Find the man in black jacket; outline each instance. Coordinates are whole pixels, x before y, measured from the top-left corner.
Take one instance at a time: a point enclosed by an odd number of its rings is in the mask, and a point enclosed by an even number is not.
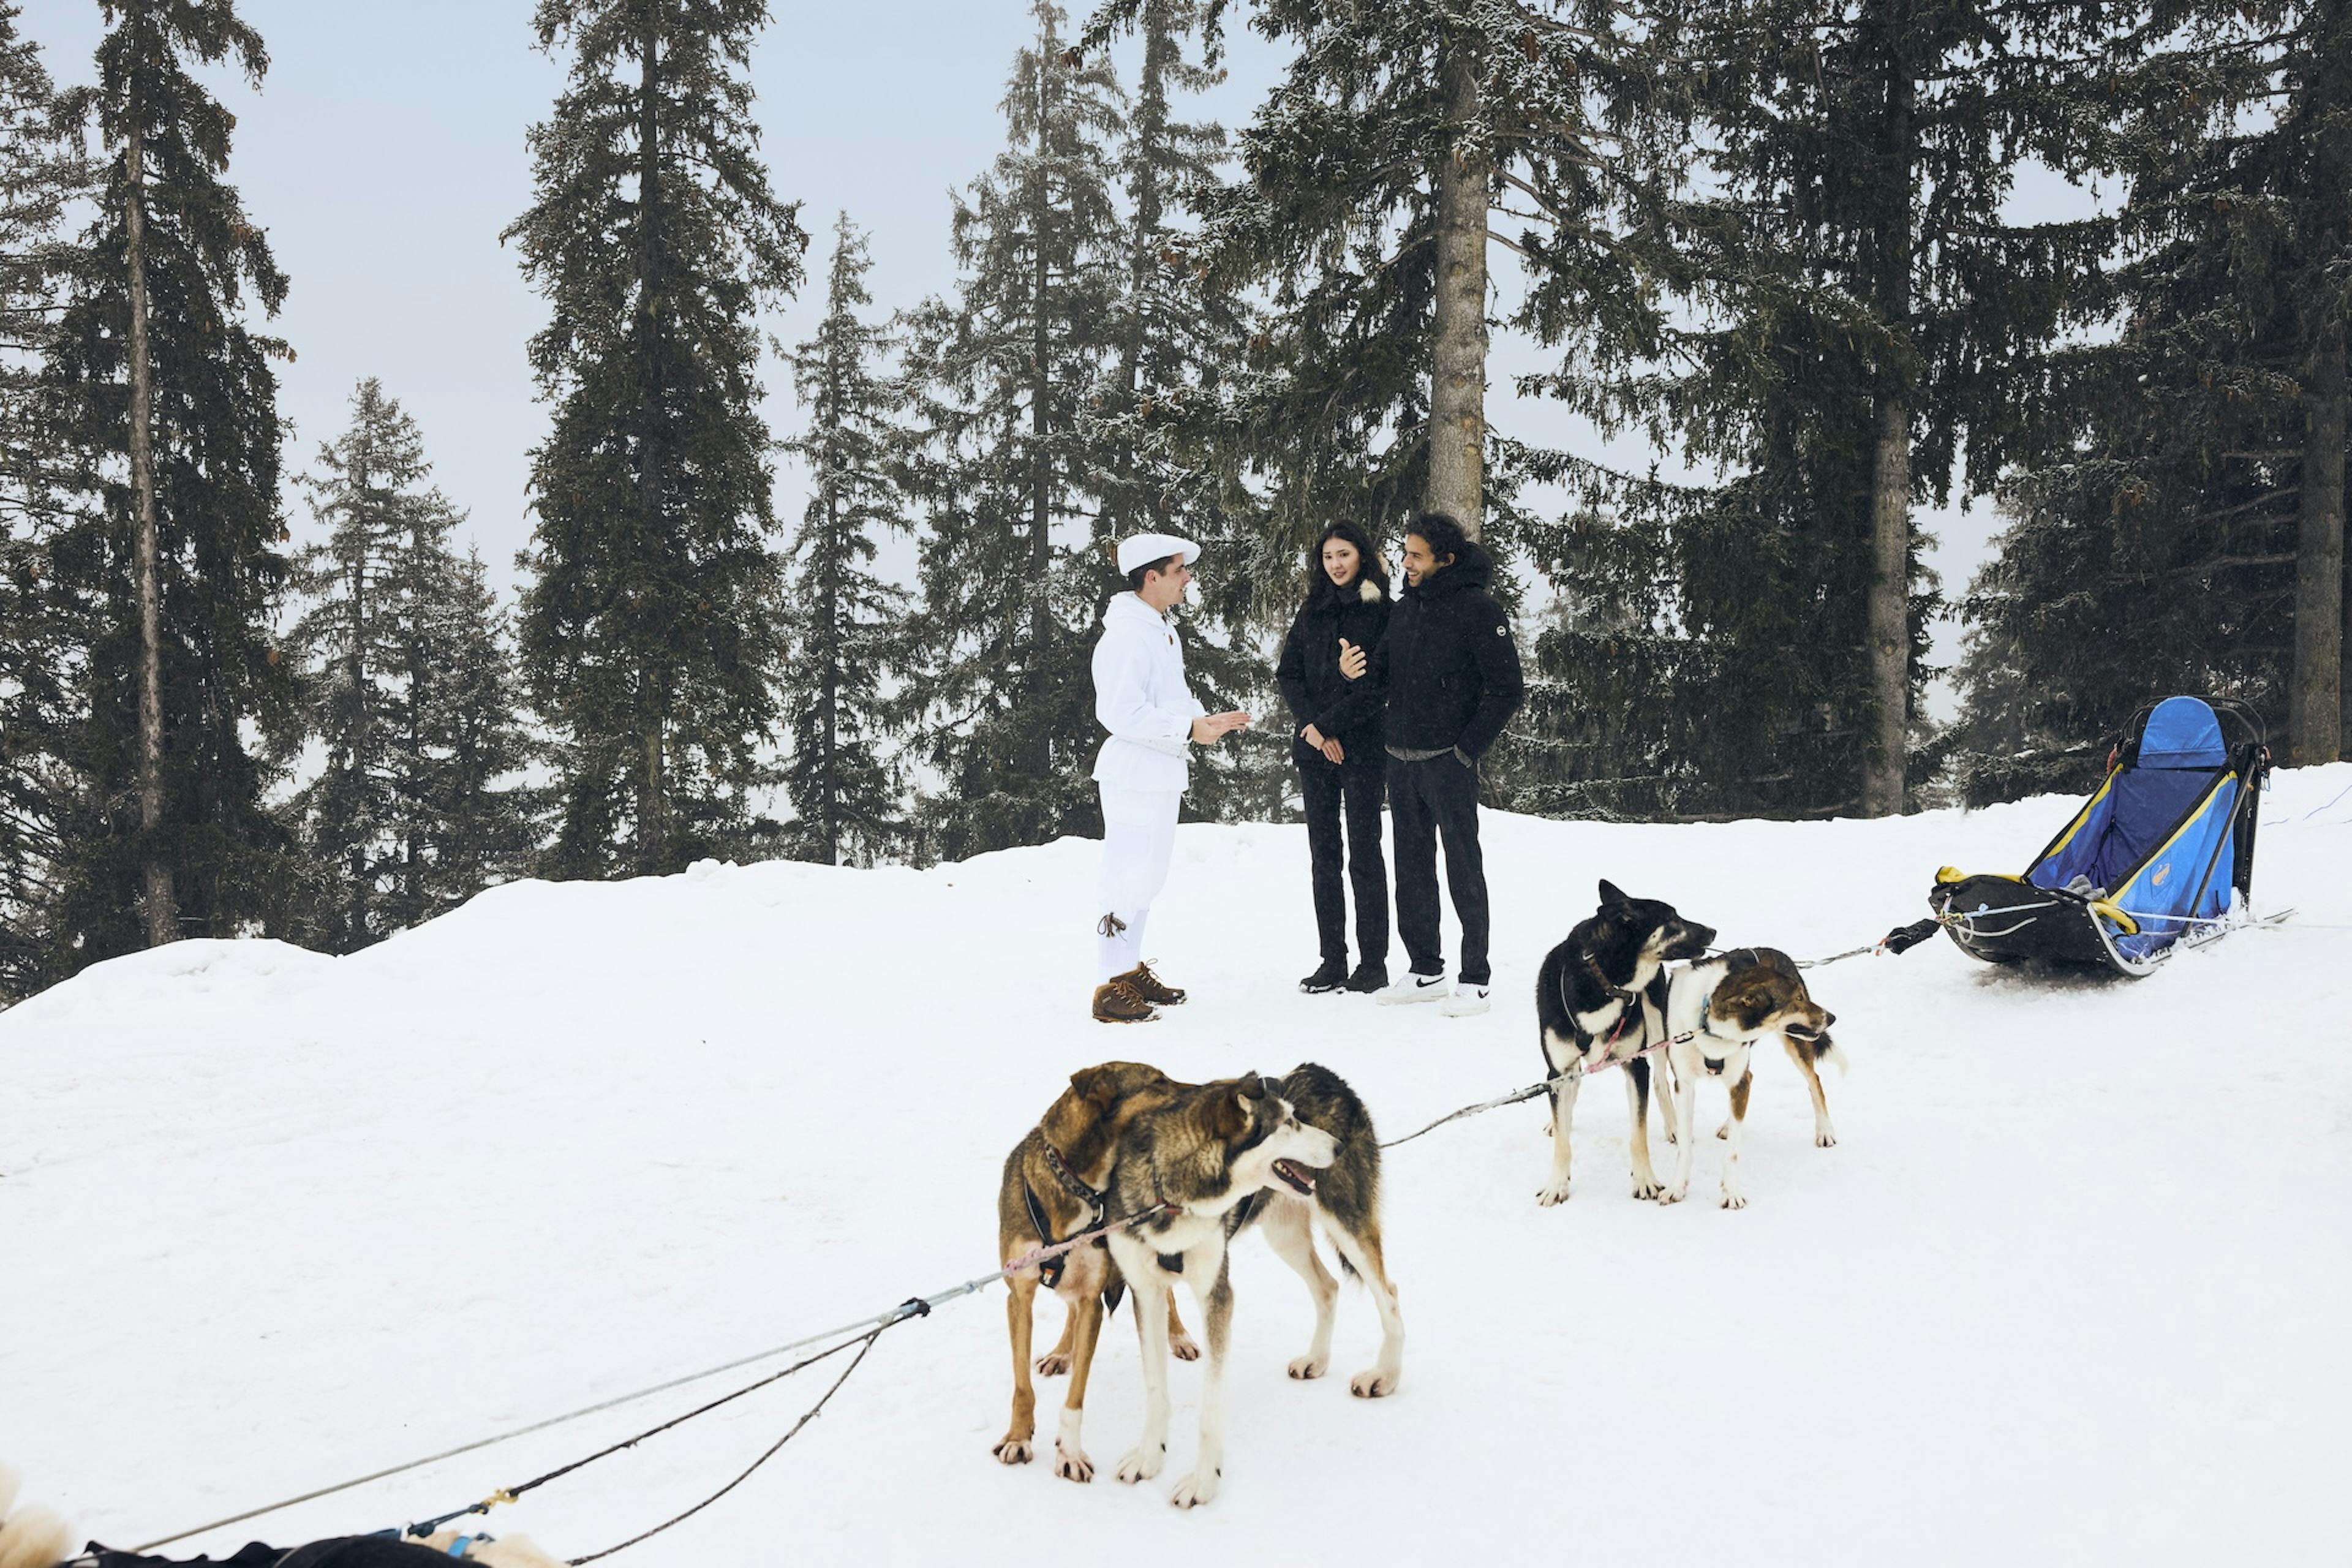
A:
[[[1477,831],[1477,765],[1521,702],[1524,687],[1518,657],[1506,614],[1488,592],[1494,563],[1449,515],[1424,512],[1406,533],[1403,562],[1407,581],[1384,638],[1370,658],[1365,677],[1384,697],[1398,931],[1411,961],[1411,972],[1378,995],[1382,1003],[1439,1002],[1448,1016],[1484,1013],[1490,1004],[1489,910]],[[1450,994],[1444,982],[1435,853],[1443,834],[1447,879],[1463,934],[1456,984]]]

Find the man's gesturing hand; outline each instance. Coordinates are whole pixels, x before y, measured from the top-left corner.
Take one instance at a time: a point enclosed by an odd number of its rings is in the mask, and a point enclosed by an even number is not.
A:
[[[1367,668],[1367,656],[1364,649],[1351,643],[1343,637],[1339,640],[1340,652],[1339,669],[1345,678],[1351,680],[1363,678]]]
[[[1191,723],[1190,738],[1193,743],[1204,746],[1213,744],[1226,734],[1249,723],[1251,717],[1246,711],[1235,710],[1219,714],[1198,716]]]

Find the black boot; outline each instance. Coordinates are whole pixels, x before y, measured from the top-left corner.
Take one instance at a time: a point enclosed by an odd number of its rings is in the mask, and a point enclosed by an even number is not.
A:
[[[1299,981],[1299,989],[1306,994],[1325,994],[1338,991],[1347,983],[1348,977],[1344,961],[1336,961],[1326,958],[1315,972]]]
[[[1360,965],[1346,980],[1344,988],[1352,993],[1371,994],[1384,989],[1390,984],[1388,972],[1384,963],[1368,962]]]

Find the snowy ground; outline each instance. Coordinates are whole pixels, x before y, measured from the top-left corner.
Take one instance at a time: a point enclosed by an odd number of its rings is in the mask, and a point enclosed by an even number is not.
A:
[[[1489,818],[1499,1005],[1470,1021],[1293,992],[1313,958],[1301,829],[1185,827],[1150,946],[1196,1001],[1147,1029],[1105,1029],[1085,1017],[1093,846],[1076,840],[919,873],[762,865],[624,885],[514,885],[370,952],[337,962],[274,944],[193,942],[105,965],[0,1017],[0,1452],[92,1536],[121,1545],[509,1427],[887,1307],[990,1268],[998,1164],[1075,1067],[1123,1055],[1192,1079],[1319,1058],[1353,1080],[1389,1134],[1540,1076],[1528,992],[1542,952],[1591,907],[1597,876],[1801,957],[1850,948],[1917,915],[1934,868],[2021,865],[2067,809],[2048,801],[1882,823],[1642,827]],[[1343,1295],[1333,1377],[1304,1385],[1282,1376],[1311,1324],[1306,1293],[1259,1240],[1239,1247],[1231,1437],[1223,1497],[1192,1515],[1163,1500],[1191,1463],[1199,1369],[1177,1368],[1174,1447],[1160,1482],[1077,1486],[991,1458],[1010,1392],[999,1291],[891,1331],[826,1415],[734,1496],[618,1563],[924,1563],[1070,1550],[1135,1563],[1383,1561],[1860,1563],[2326,1561],[2339,1551],[2352,1292],[2352,1068],[2341,1024],[2352,998],[2352,765],[2284,775],[2266,805],[2256,905],[2302,916],[2185,956],[2145,983],[2022,976],[1972,963],[1945,942],[1816,974],[1854,1070],[1828,1083],[1841,1144],[1817,1151],[1794,1068],[1759,1052],[1745,1213],[1714,1206],[1719,1144],[1703,1150],[1692,1203],[1668,1210],[1630,1197],[1622,1091],[1604,1083],[1582,1099],[1574,1201],[1538,1210],[1542,1109],[1526,1104],[1447,1128],[1389,1156],[1387,1235],[1409,1330],[1402,1392],[1368,1404],[1345,1388],[1378,1342],[1369,1301]],[[602,1548],[701,1497],[774,1439],[819,1390],[808,1373],[540,1492],[492,1520],[572,1556]],[[184,1545],[184,1552],[370,1529],[461,1505],[733,1385],[719,1380]],[[1122,1316],[1097,1369],[1087,1436],[1105,1470],[1132,1441],[1141,1405],[1134,1338]],[[1045,1435],[1062,1384],[1040,1384]]]

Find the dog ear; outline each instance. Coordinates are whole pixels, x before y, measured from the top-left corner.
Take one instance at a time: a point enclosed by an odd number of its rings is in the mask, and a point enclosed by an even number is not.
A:
[[[1599,894],[1601,904],[1604,908],[1627,904],[1633,901],[1610,880],[1603,879],[1599,881]]]
[[[1237,1139],[1247,1131],[1255,1113],[1261,1092],[1256,1076],[1253,1074],[1216,1086],[1223,1091],[1214,1096],[1210,1108],[1210,1126],[1213,1135],[1226,1140]]]
[[[1118,1098],[1118,1078],[1107,1063],[1080,1069],[1070,1076],[1070,1085],[1078,1096],[1099,1111],[1108,1111]]]

